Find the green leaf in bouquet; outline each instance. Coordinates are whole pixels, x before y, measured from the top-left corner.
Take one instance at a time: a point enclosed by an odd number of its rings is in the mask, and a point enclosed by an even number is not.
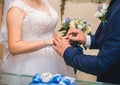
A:
[[[67,32],[65,31],[63,31],[62,34],[62,36],[65,36]]]
[[[65,27],[63,28],[67,29],[69,28],[69,24],[68,23],[64,23],[63,25],[62,23],[62,27]]]
[[[62,24],[61,25],[61,29],[58,30],[61,31],[62,31],[67,32],[69,29],[69,24],[64,23]],[[64,33],[64,34],[65,34],[66,33]],[[62,32],[62,33],[63,33],[63,32]]]
[[[83,32],[87,31],[86,30],[86,27],[82,29]]]

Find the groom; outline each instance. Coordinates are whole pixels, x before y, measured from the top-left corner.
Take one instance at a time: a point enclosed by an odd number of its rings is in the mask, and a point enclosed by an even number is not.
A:
[[[109,11],[107,17],[107,21],[106,25],[103,25],[103,23],[100,24],[95,34],[90,36],[88,35],[86,36],[81,30],[72,28],[69,30],[67,35],[65,39],[65,37],[58,37],[56,34],[55,36],[53,48],[63,57],[67,65],[69,65],[76,69],[83,71],[87,73],[89,73],[97,76],[97,81],[102,82],[113,83],[120,84],[120,0],[111,0],[109,7]],[[88,46],[92,49],[99,49],[99,52],[97,56],[93,55],[85,55],[80,52],[76,51],[69,43],[67,39],[68,39],[71,41],[79,41],[80,43],[87,44],[88,42]],[[72,34],[77,35],[74,37],[68,36]]]

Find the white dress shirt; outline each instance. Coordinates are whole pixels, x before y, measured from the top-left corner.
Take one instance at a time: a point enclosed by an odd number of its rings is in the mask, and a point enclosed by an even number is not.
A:
[[[89,48],[91,44],[91,39],[90,35],[86,35],[86,43],[83,45],[88,48]]]

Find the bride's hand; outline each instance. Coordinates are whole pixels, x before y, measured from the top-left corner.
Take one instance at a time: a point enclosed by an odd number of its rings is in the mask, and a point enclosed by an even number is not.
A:
[[[66,41],[70,42],[69,36],[63,36],[64,39],[66,39]],[[54,37],[58,36],[55,32],[54,34]],[[54,38],[53,37],[53,39],[54,39]]]
[[[64,53],[66,49],[67,48],[71,46],[69,43],[69,37],[67,36],[62,37],[57,35],[57,33],[54,37],[53,43],[54,43],[52,47],[56,50],[56,52],[62,56],[63,56]]]
[[[52,44],[53,46],[53,38],[49,39],[48,39],[50,47]]]
[[[53,38],[49,39],[44,41],[44,46],[49,46],[53,45]]]

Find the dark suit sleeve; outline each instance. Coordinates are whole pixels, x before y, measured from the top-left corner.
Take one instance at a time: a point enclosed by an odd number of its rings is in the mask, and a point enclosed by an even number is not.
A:
[[[97,56],[91,55],[85,55],[81,53],[79,53],[74,49],[71,47],[69,47],[65,50],[64,55],[64,59],[67,65],[69,65],[75,68],[76,69],[83,71],[87,73],[88,73],[99,76],[105,74],[113,69],[117,67],[119,67],[120,63],[119,65],[120,60],[120,11],[118,11],[117,10],[115,17],[111,18],[110,22],[107,24],[109,24],[107,29],[109,29],[105,37],[106,37],[106,39],[103,44],[102,47],[99,52]],[[117,17],[118,15],[119,17]]]
[[[120,62],[120,57],[117,55],[120,55],[120,40],[118,41],[110,41],[106,42],[105,46],[102,49],[98,54],[97,56],[91,55],[85,55],[81,53],[79,53],[74,49],[71,47],[67,48],[64,53],[64,59],[67,65],[69,65],[76,69],[83,71],[87,73],[88,73],[99,76],[100,75],[102,75],[109,71],[113,68],[117,67],[119,62]],[[117,44],[110,44],[114,42]]]
[[[90,35],[91,37],[91,44],[90,49],[98,49],[98,45],[96,44],[96,40],[94,35]]]

